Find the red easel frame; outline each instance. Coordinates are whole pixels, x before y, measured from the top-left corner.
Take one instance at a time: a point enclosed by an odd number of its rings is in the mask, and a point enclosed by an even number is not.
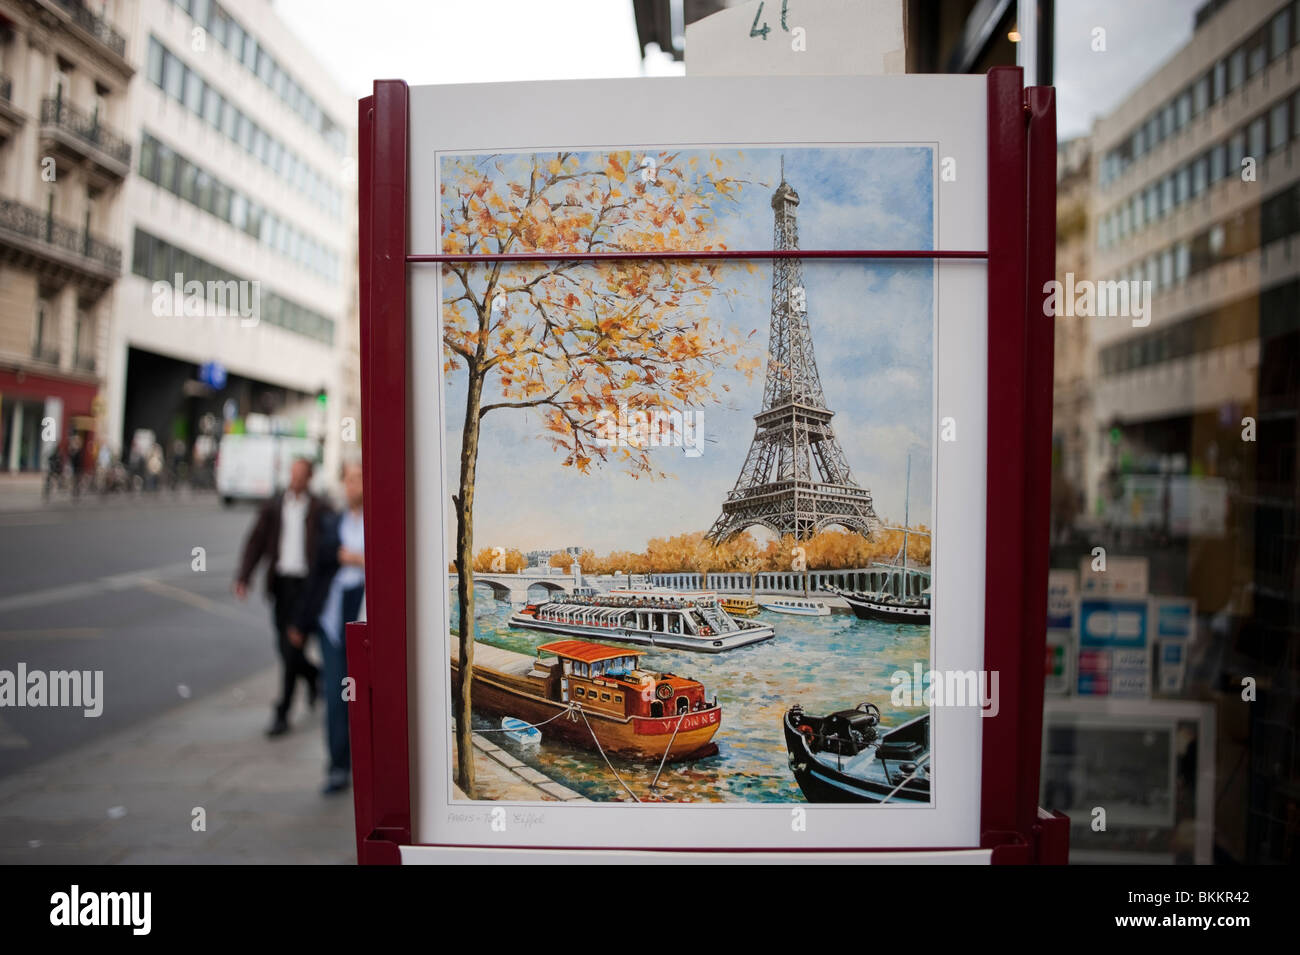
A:
[[[1068,849],[1068,818],[1037,808],[1044,681],[1052,395],[1053,324],[1037,307],[1044,284],[1054,279],[1056,138],[1054,90],[1023,87],[1020,68],[999,66],[987,74],[989,207],[999,212],[988,217],[988,415],[985,670],[1000,672],[1001,713],[982,722],[981,844],[998,864],[1065,863]],[[412,255],[407,244],[409,91],[404,81],[376,81],[373,95],[359,101],[359,209],[363,458],[365,481],[367,621],[347,627],[348,668],[358,692],[350,712],[358,861],[363,864],[399,864],[401,845],[412,844],[407,653],[408,617],[408,385],[407,272],[411,261],[436,261],[435,255]],[[985,258],[984,252],[895,251],[860,256]]]

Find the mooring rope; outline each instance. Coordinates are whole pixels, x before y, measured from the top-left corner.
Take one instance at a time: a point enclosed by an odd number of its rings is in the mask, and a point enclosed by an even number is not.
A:
[[[521,720],[519,721],[523,726],[536,729],[577,710],[577,703],[570,702],[568,706],[550,718],[542,722],[534,724],[527,723]],[[518,732],[521,727],[514,727],[516,728],[478,729],[473,731],[479,733]]]
[[[603,749],[583,710],[578,707],[577,712],[582,718],[584,723],[587,727],[605,763],[621,786],[636,803],[641,801],[622,779],[610,762]]]
[[[666,749],[650,787],[653,791],[664,766],[668,755],[685,716],[688,711],[683,711],[680,715],[667,748]]]

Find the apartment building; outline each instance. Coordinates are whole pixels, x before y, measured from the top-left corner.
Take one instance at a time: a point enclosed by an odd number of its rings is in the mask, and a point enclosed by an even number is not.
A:
[[[331,471],[345,440],[359,441],[359,385],[355,223],[355,104],[276,17],[269,0],[0,0],[0,94],[0,148],[0,408],[6,426],[0,470],[36,469],[53,444],[37,437],[39,423],[61,407],[60,437],[73,426],[126,460],[142,442],[209,454],[222,432],[267,429],[322,437]],[[44,181],[45,156],[53,156],[58,179]]]
[[[1222,775],[1215,832],[1232,857],[1248,861],[1280,859],[1296,811],[1294,662],[1300,643],[1300,529],[1297,518],[1297,467],[1300,412],[1300,33],[1300,4],[1275,0],[1214,0],[1198,10],[1192,39],[1094,130],[1093,277],[1150,284],[1153,294],[1148,325],[1125,317],[1095,318],[1090,324],[1098,372],[1093,391],[1093,476],[1089,490],[1101,512],[1151,558],[1152,590],[1190,594],[1215,628],[1214,652],[1223,654],[1218,767]],[[1245,676],[1271,688],[1267,698],[1242,710],[1236,686]]]
[[[132,143],[121,131],[128,124],[130,86],[135,70],[126,39],[116,22],[74,0],[0,0],[0,470],[38,469],[45,451],[72,429],[90,436],[103,409],[100,397],[114,292],[122,267],[122,197],[133,159]],[[130,13],[134,0],[116,5]]]
[[[342,417],[359,417],[355,251],[355,105],[276,17],[265,0],[139,0],[130,34],[139,66],[127,118],[137,155],[123,198],[125,273],[116,290],[116,320],[107,350],[106,433],[127,447],[140,432],[191,447],[202,437],[253,424],[325,438],[327,463],[338,461]],[[157,294],[162,282],[175,294]]]

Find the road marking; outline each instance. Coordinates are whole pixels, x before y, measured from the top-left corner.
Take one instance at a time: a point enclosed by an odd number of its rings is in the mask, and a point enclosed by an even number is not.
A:
[[[11,727],[1,716],[0,718],[0,749],[18,749],[27,748],[29,744],[28,740]]]
[[[94,580],[0,598],[0,613],[53,603],[67,603],[95,596],[105,592],[127,589],[138,585],[139,579],[169,576],[188,576],[192,573],[188,553],[185,557],[159,567],[105,576]],[[219,573],[234,568],[235,554],[208,559],[209,573]]]
[[[75,627],[67,628],[32,630],[0,630],[0,640],[89,639],[100,637],[104,631],[100,628]]]
[[[141,577],[135,581],[135,585],[151,593],[177,601],[207,612],[235,619],[245,623],[249,622],[249,616],[232,606],[216,602],[193,592],[153,579]]]

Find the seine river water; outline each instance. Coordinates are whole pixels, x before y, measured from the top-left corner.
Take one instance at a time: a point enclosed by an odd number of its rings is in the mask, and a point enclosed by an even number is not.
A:
[[[702,681],[710,699],[716,693],[722,708],[722,724],[715,738],[717,755],[665,765],[655,790],[650,785],[659,766],[610,757],[619,774],[641,801],[804,802],[788,766],[781,723],[786,709],[797,702],[816,715],[871,701],[880,707],[886,728],[921,714],[921,709],[895,707],[890,701],[890,676],[899,669],[911,673],[916,662],[929,669],[930,626],[859,620],[848,611],[833,611],[829,617],[802,617],[764,611],[754,619],[776,626],[773,640],[718,654],[652,649],[642,657],[646,668]],[[595,801],[629,800],[598,753],[545,739],[546,727],[540,745],[521,746],[498,731],[489,738],[539,771]],[[488,590],[476,589],[476,629],[478,641],[530,654],[550,636],[509,626],[510,604],[494,600]],[[499,717],[474,713],[475,729],[500,729]]]

